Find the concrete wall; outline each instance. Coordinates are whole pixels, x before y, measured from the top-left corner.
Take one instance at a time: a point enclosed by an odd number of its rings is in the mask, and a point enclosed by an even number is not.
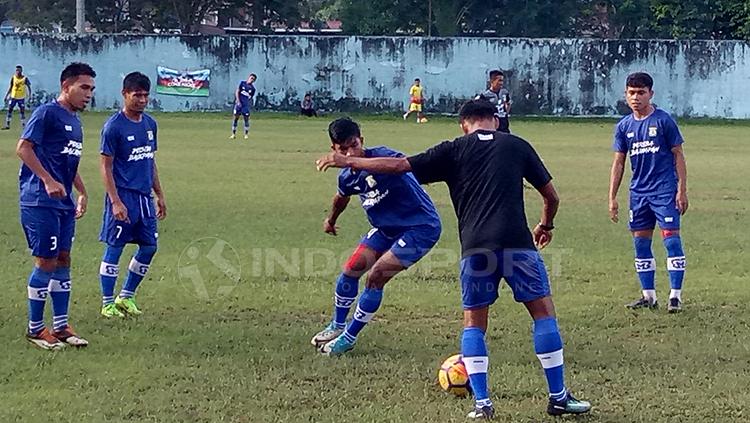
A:
[[[485,88],[486,71],[498,67],[506,71],[514,103],[513,114],[578,115],[616,115],[625,111],[622,95],[625,76],[632,71],[645,70],[655,77],[656,103],[679,116],[705,116],[750,119],[750,44],[744,42],[710,41],[633,41],[557,39],[426,38],[263,36],[134,36],[108,35],[79,37],[71,35],[55,36],[0,34],[0,84],[3,91],[15,64],[23,64],[37,91],[36,101],[54,95],[58,86],[58,75],[64,64],[76,60],[88,61],[98,71],[96,108],[111,108],[119,105],[120,80],[129,71],[140,70],[155,79],[157,64],[179,69],[208,68],[212,70],[211,97],[199,98],[153,95],[153,107],[167,111],[230,109],[236,84],[251,72],[258,74],[256,109],[295,110],[305,91],[312,91],[319,107],[344,111],[357,110],[380,111],[401,110],[406,102],[408,88],[415,77],[421,78],[425,87],[428,111],[455,112],[459,103]]]

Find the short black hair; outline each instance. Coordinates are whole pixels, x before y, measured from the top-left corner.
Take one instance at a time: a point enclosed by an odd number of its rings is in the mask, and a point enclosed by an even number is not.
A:
[[[18,65],[14,68],[19,69],[23,70],[22,69],[24,68],[20,65]]]
[[[417,81],[421,82],[419,78],[415,78],[415,80],[413,81],[417,82]]]
[[[257,80],[257,75],[253,73],[252,72],[249,76],[255,77]]]
[[[491,70],[489,73],[489,79],[492,80],[499,76],[504,76],[503,72],[499,70],[495,69],[496,70]]]
[[[463,121],[467,120],[472,121],[488,119],[493,119],[497,110],[490,102],[482,98],[474,99],[468,101],[462,105],[459,111],[459,120]]]
[[[328,129],[329,136],[333,144],[342,144],[348,141],[354,137],[361,137],[361,134],[359,125],[349,117],[345,117],[334,120],[330,123]]]
[[[123,83],[123,90],[127,92],[131,92],[135,91],[140,90],[150,91],[151,83],[149,78],[144,74],[140,72],[131,72],[124,78]]]
[[[85,75],[94,78],[96,77],[96,73],[91,66],[85,63],[79,62],[73,62],[64,68],[60,76],[60,82],[62,83],[69,79],[74,78]]]
[[[629,75],[626,80],[626,87],[643,88],[647,88],[652,91],[653,85],[653,79],[648,73],[642,72],[636,72]]]

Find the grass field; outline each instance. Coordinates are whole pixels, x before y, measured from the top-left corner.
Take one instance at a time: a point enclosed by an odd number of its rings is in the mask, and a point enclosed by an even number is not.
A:
[[[444,232],[435,252],[387,286],[383,305],[350,355],[335,360],[317,355],[308,341],[329,319],[333,282],[341,261],[369,226],[355,201],[341,218],[338,238],[324,235],[320,227],[335,188],[335,172],[316,173],[313,162],[327,148],[326,119],[304,120],[289,116],[260,115],[253,120],[251,141],[229,141],[227,117],[209,114],[156,115],[160,125],[158,162],[170,213],[160,228],[160,249],[137,297],[145,315],[136,320],[106,321],[98,317],[100,304],[98,271],[102,248],[98,241],[103,189],[98,174],[98,133],[107,114],[85,113],[85,148],[80,168],[90,194],[90,211],[78,224],[73,260],[72,323],[92,344],[85,350],[50,353],[33,349],[21,336],[26,324],[26,279],[32,266],[18,220],[16,130],[0,132],[0,282],[4,291],[0,298],[0,422],[463,422],[472,402],[448,397],[434,385],[440,361],[459,350],[461,314],[457,269],[458,244],[455,218],[444,186],[428,186],[444,221]],[[684,220],[683,236],[690,265],[683,294],[686,312],[670,316],[665,311],[632,313],[622,306],[640,292],[632,268],[632,245],[625,225],[609,223],[606,207],[612,121],[515,121],[512,130],[533,142],[553,174],[562,201],[553,243],[545,252],[565,342],[568,383],[577,395],[595,404],[591,415],[577,420],[589,422],[729,422],[750,420],[750,292],[748,288],[747,215],[750,204],[748,125],[710,122],[683,124],[688,162],[690,209]],[[505,290],[492,312],[488,339],[491,356],[490,381],[499,421],[528,422],[553,421],[545,415],[546,385],[532,347],[529,317]],[[433,119],[425,126],[381,117],[361,119],[368,145],[385,144],[408,153],[418,152],[438,141],[458,135],[454,120]],[[664,304],[668,290],[663,247],[656,241],[657,285]],[[539,217],[540,199],[530,191],[526,203],[531,222]]]

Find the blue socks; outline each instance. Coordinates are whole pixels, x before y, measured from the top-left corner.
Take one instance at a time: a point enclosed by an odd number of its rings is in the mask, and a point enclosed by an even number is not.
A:
[[[45,326],[43,317],[46,300],[48,293],[48,287],[53,274],[52,272],[46,272],[36,267],[31,273],[28,282],[28,334],[36,334],[43,330]]]
[[[54,331],[60,331],[68,325],[68,311],[72,285],[70,271],[70,267],[58,267],[49,280],[48,291],[52,302],[53,316],[53,327]]]
[[[681,292],[686,266],[686,261],[682,245],[680,235],[667,237],[663,241],[667,254],[667,267],[670,279],[671,289],[670,298],[681,298]]]
[[[136,290],[150,268],[150,264],[157,250],[157,246],[140,245],[134,257],[132,258],[128,268],[129,269],[128,276],[119,295],[120,298],[130,298],[134,297]]]
[[[352,305],[356,299],[358,292],[358,285],[359,279],[345,275],[343,271],[336,280],[333,322],[333,323],[338,329],[346,327],[346,318]]]
[[[633,239],[635,250],[635,267],[642,289],[643,297],[653,302],[656,301],[655,280],[655,274],[656,266],[651,247],[652,241],[650,238],[635,237]]]
[[[484,332],[480,328],[474,327],[468,327],[463,329],[461,344],[462,358],[470,380],[470,385],[478,408],[492,404],[489,398],[487,370],[489,362]]]
[[[567,393],[564,382],[564,370],[563,345],[556,318],[552,317],[536,320],[533,324],[533,338],[535,351],[544,371],[547,381],[551,400],[559,402],[565,400]]]
[[[359,333],[372,318],[382,302],[383,293],[383,289],[365,288],[360,297],[352,320],[347,327],[343,335],[352,343],[356,341],[356,338]]]
[[[100,265],[100,282],[102,294],[102,305],[105,306],[114,303],[114,291],[117,278],[119,274],[119,262],[124,246],[117,247],[108,245],[105,249],[102,261]]]

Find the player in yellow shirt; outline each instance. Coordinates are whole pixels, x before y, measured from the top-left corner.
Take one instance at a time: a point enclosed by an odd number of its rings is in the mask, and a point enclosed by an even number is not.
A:
[[[403,116],[403,120],[407,120],[409,116],[412,112],[417,112],[417,123],[421,123],[426,122],[422,109],[424,101],[423,92],[423,87],[421,86],[421,82],[419,78],[414,79],[414,85],[412,85],[409,91],[410,101],[409,108]]]
[[[8,108],[5,125],[2,129],[6,130],[10,129],[10,125],[12,118],[12,113],[16,105],[19,106],[21,126],[25,126],[25,103],[31,94],[31,85],[28,77],[24,75],[22,66],[18,65],[15,70],[15,74],[11,78],[10,85],[4,99],[4,103],[10,101]]]

